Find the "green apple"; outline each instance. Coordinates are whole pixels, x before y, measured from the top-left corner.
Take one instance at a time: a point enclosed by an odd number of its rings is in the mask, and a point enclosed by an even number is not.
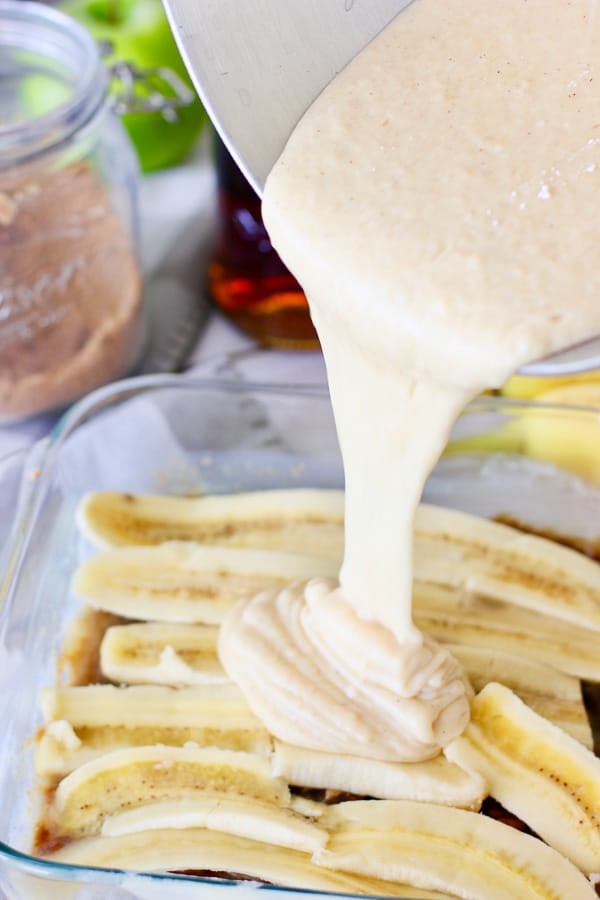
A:
[[[162,66],[172,69],[191,88],[191,82],[175,43],[160,0],[65,0],[58,8],[72,16],[89,30],[96,40],[111,48],[105,59],[107,65],[116,62],[129,62],[140,68]],[[174,165],[182,160],[192,148],[206,120],[206,115],[197,97],[193,104],[178,111],[177,121],[169,122],[158,112],[125,114],[122,118],[137,151],[142,170],[146,172]]]

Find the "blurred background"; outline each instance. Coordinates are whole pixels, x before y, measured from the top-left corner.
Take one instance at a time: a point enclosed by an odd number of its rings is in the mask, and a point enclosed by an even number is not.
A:
[[[8,0],[0,22],[0,455],[44,435],[66,406],[94,387],[128,374],[187,371],[211,359],[267,348],[280,350],[275,370],[268,361],[258,375],[263,379],[324,380],[324,371],[304,294],[272,248],[261,218],[260,201],[213,131],[177,49],[160,0],[65,0],[47,5]],[[520,452],[558,464],[600,484],[600,425],[583,434],[544,430],[523,415],[478,450]],[[508,398],[600,408],[600,370],[563,380],[514,377],[500,392]]]

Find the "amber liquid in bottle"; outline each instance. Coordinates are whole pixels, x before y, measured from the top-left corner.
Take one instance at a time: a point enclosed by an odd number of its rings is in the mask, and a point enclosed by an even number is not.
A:
[[[217,306],[244,332],[265,345],[286,349],[314,349],[318,347],[318,340],[310,317],[306,298],[301,288],[272,247],[261,216],[260,200],[243,175],[219,138],[215,137],[218,190],[218,209],[215,242],[208,274],[210,292]]]

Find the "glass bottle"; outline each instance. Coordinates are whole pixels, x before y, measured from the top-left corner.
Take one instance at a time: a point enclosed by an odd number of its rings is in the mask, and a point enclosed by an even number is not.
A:
[[[285,349],[314,349],[318,347],[318,340],[310,316],[306,298],[301,288],[272,247],[261,216],[260,200],[239,169],[221,140],[215,134],[215,151],[218,185],[218,206],[215,241],[208,273],[209,290],[216,304],[241,330],[265,345]]]

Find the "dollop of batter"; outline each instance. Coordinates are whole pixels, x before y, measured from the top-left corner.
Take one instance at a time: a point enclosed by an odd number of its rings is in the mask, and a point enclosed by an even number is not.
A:
[[[415,631],[411,639],[400,643],[389,629],[376,622],[364,622],[345,599],[335,580],[315,579],[306,584],[296,583],[279,592],[265,592],[237,604],[220,631],[219,655],[229,675],[241,685],[253,711],[277,737],[295,745],[390,761],[413,761],[431,758],[464,729],[469,719],[470,687],[459,665],[446,650]]]

